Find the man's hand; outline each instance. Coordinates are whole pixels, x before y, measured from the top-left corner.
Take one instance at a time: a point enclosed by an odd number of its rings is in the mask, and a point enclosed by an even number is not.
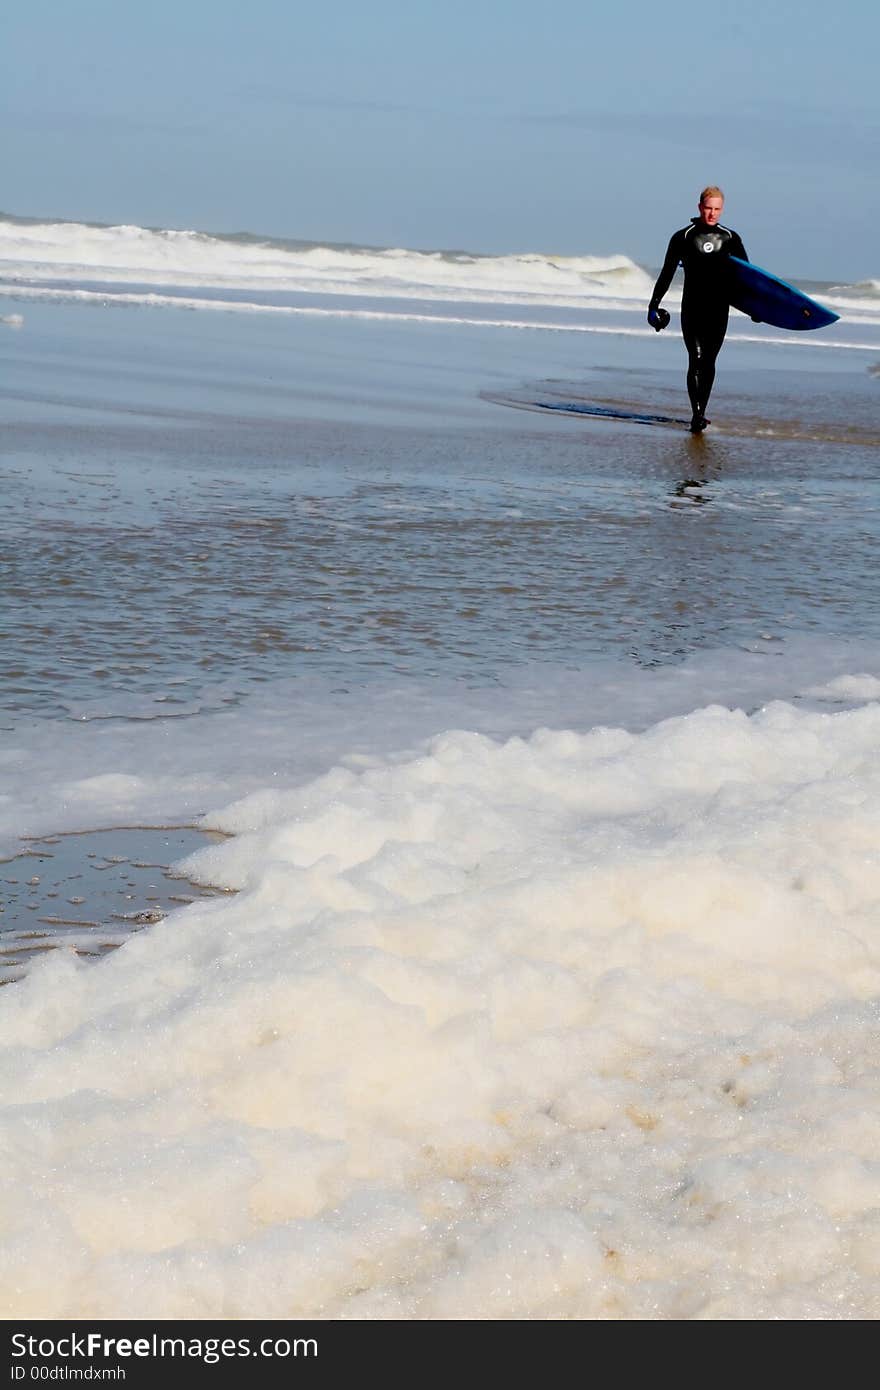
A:
[[[667,328],[671,320],[671,316],[666,310],[661,307],[652,305],[648,307],[647,318],[650,325],[658,332],[662,331]]]

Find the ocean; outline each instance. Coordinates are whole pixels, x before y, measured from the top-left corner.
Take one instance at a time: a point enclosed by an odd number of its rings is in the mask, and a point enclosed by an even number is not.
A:
[[[880,1312],[877,1023],[880,997],[880,621],[876,596],[880,283],[827,281],[800,284],[841,316],[821,333],[784,334],[732,314],[705,434],[543,412],[535,403],[573,401],[685,416],[684,351],[676,326],[657,336],[644,320],[654,272],[621,254],[499,256],[349,246],[0,217],[0,311],[4,656],[0,726],[0,1075],[6,1203],[0,1221],[0,1306],[6,1318],[639,1319],[870,1318]]]

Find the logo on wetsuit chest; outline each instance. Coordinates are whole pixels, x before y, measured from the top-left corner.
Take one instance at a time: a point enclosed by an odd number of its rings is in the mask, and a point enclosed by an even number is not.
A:
[[[698,234],[695,240],[696,248],[700,253],[709,254],[720,250],[724,244],[725,239],[720,233],[712,231]]]

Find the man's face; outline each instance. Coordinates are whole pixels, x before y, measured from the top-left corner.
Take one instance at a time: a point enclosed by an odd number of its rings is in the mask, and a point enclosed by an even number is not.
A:
[[[700,214],[703,221],[707,226],[713,226],[717,224],[723,211],[724,199],[718,196],[712,196],[698,204]]]

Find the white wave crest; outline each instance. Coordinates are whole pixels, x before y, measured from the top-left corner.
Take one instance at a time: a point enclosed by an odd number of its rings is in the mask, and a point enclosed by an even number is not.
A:
[[[880,299],[880,279],[867,279],[853,284],[839,285],[833,285],[829,291],[829,295],[863,299],[868,298]]]
[[[624,255],[556,257],[535,253],[495,256],[409,250],[306,246],[214,236],[187,230],[151,230],[135,226],[98,227],[85,224],[58,222],[30,225],[0,220],[0,266],[8,280],[125,283],[327,294],[499,302],[535,302],[580,306],[586,297],[644,301],[652,282],[646,272]]]

